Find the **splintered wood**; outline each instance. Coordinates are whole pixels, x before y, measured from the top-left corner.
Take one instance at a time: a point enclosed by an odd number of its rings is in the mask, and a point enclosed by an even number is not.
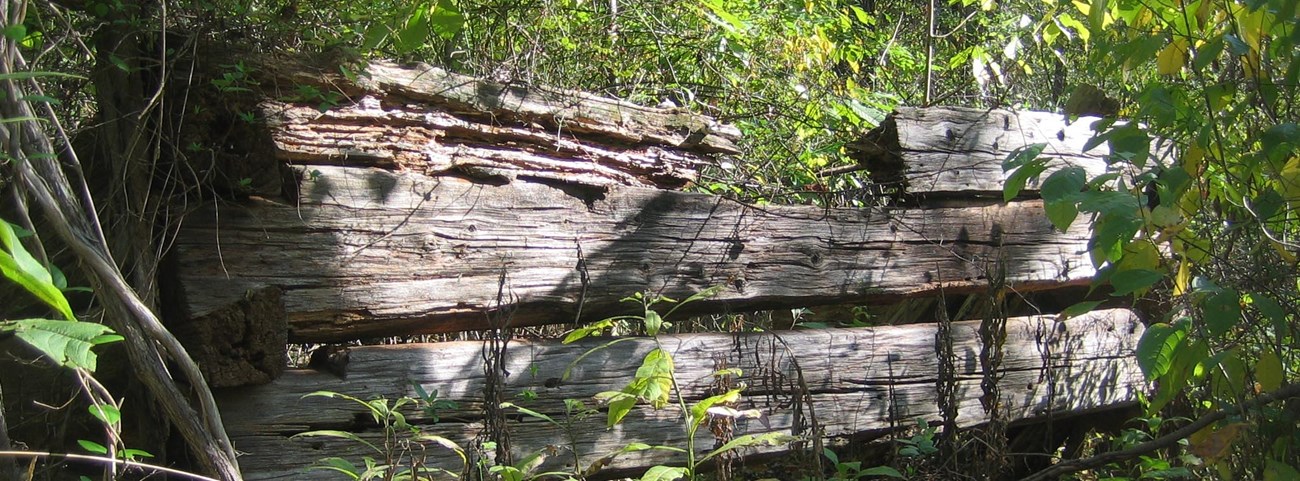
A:
[[[939,420],[936,398],[937,362],[934,344],[936,324],[811,330],[776,333],[693,334],[634,339],[583,355],[610,340],[597,338],[565,346],[556,341],[511,341],[505,357],[505,393],[517,404],[557,420],[555,425],[520,413],[510,425],[514,460],[542,452],[546,459],[540,470],[585,471],[597,460],[632,443],[686,447],[682,413],[673,405],[659,411],[639,404],[621,426],[607,430],[605,412],[576,413],[566,410],[564,399],[578,399],[594,409],[593,395],[624,388],[648,351],[660,346],[675,358],[680,394],[689,404],[716,393],[712,373],[720,366],[740,369],[731,386],[747,386],[735,410],[756,409],[763,417],[736,420],[732,435],[784,432],[808,437],[813,419],[826,436],[878,437],[892,428],[915,426],[917,420]],[[318,429],[342,429],[376,442],[380,433],[354,402],[302,395],[323,389],[363,398],[416,396],[415,384],[458,406],[439,410],[437,425],[419,411],[406,412],[408,421],[469,448],[480,430],[484,379],[481,342],[456,342],[352,348],[342,377],[311,370],[292,370],[271,384],[224,391],[220,402],[247,479],[298,479],[313,461],[329,455],[354,459],[373,454],[354,442],[291,435]],[[1143,326],[1128,310],[1105,310],[1059,322],[1054,316],[1009,318],[1001,370],[1003,415],[1010,420],[1102,407],[1134,399],[1143,382],[1132,355]],[[988,420],[981,404],[978,321],[953,323],[959,425],[970,426]],[[603,469],[613,472],[641,469],[657,464],[685,462],[684,455],[661,449],[622,454]],[[452,452],[431,444],[419,453],[425,463],[461,472],[460,459]],[[697,433],[696,446],[702,453],[713,449],[718,439],[706,429]],[[790,449],[783,445],[744,450],[749,454]],[[803,416],[804,431],[794,430],[797,416]]]

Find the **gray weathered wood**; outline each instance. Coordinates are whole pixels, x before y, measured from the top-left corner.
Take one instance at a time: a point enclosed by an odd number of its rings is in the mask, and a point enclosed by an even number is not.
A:
[[[1054,232],[1038,201],[976,207],[884,210],[826,209],[808,206],[747,206],[715,196],[622,187],[602,194],[521,181],[499,185],[375,169],[316,166],[303,178],[298,204],[290,205],[255,198],[241,205],[210,205],[187,219],[172,248],[176,291],[189,319],[206,317],[246,298],[251,289],[280,288],[292,342],[324,342],[379,336],[488,328],[486,312],[505,306],[499,316],[517,325],[572,322],[580,306],[586,320],[633,309],[619,299],[644,290],[680,298],[717,284],[727,286],[716,298],[689,306],[696,312],[717,312],[858,302],[931,292],[943,285],[952,292],[983,288],[987,274],[1000,256],[1009,282],[1021,289],[1087,283],[1094,272],[1085,255],[1088,233],[1083,222],[1065,233]]]
[[[581,92],[499,83],[460,75],[423,64],[399,65],[388,62],[371,62],[355,86],[340,78],[321,88],[351,90],[349,102],[320,112],[315,99],[266,100],[261,106],[278,160],[302,164],[331,164],[396,168],[433,175],[446,172],[506,179],[520,177],[603,187],[614,185],[677,188],[697,179],[697,169],[710,160],[707,153],[739,153],[735,145],[741,133],[735,128],[683,110],[647,107]],[[320,79],[302,78],[299,69],[267,68],[296,82],[322,83]]]
[[[857,147],[865,154],[864,164],[878,183],[901,184],[903,192],[913,194],[983,195],[1000,197],[1008,173],[1003,172],[1002,163],[1014,150],[1037,143],[1047,143],[1042,155],[1053,158],[1039,180],[1067,166],[1080,166],[1092,177],[1106,172],[1108,149],[1105,143],[1084,153],[1083,146],[1094,134],[1090,126],[1098,118],[1086,116],[1070,123],[1063,115],[1045,112],[995,110],[952,107],[934,108],[899,107]],[[1031,180],[1026,189],[1036,190],[1039,182]]]
[[[796,392],[808,391],[802,415],[814,414],[827,437],[863,435],[913,423],[912,419],[937,420],[935,324],[765,333],[672,335],[660,337],[657,344],[674,356],[681,394],[690,402],[709,396],[717,368],[740,368],[744,374],[734,381],[748,386],[737,409],[759,409],[766,418],[736,421],[734,435],[791,431],[796,416],[791,406]],[[288,436],[313,429],[344,429],[375,435],[357,423],[358,406],[340,400],[301,397],[316,390],[330,390],[364,398],[414,396],[413,383],[459,406],[438,411],[442,422],[424,429],[467,445],[480,428],[484,382],[480,343],[458,342],[353,348],[344,379],[322,372],[296,369],[270,384],[220,392],[222,412],[248,479],[296,479],[305,465],[326,455],[357,456],[365,454],[349,443]],[[1144,383],[1131,355],[1143,326],[1128,310],[1107,310],[1059,322],[1052,316],[1009,319],[1000,384],[1007,417],[1012,420],[1093,408],[1133,400]],[[623,388],[655,341],[647,337],[614,344],[579,361],[580,355],[606,342],[600,338],[566,346],[554,341],[511,341],[505,360],[505,395],[516,403],[564,421],[564,399],[590,400],[596,393]],[[550,446],[557,448],[545,467],[565,470],[576,450],[584,465],[633,441],[683,447],[685,436],[677,408],[655,411],[639,405],[620,428],[606,430],[604,412],[574,421],[567,431],[523,415],[509,423],[515,459]],[[988,419],[980,406],[978,321],[953,323],[960,426],[968,427]],[[657,463],[682,461],[664,451],[625,454],[610,466],[617,469],[641,469]],[[449,453],[430,446],[429,461],[458,468]],[[715,440],[705,429],[696,439],[699,450],[711,449]],[[422,413],[408,413],[412,422],[429,422]],[[527,402],[516,396],[527,391],[537,398]]]

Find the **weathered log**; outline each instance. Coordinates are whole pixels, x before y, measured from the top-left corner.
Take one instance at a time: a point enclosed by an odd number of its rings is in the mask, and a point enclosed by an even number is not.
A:
[[[826,437],[859,436],[938,419],[936,384],[939,375],[935,351],[936,324],[763,333],[675,335],[627,340],[580,357],[609,339],[593,339],[566,346],[554,341],[511,341],[504,359],[506,396],[532,393],[534,400],[510,399],[567,425],[557,426],[523,415],[509,422],[514,458],[553,447],[544,468],[566,469],[587,464],[632,442],[686,447],[679,409],[638,406],[620,428],[607,430],[603,412],[575,419],[566,418],[564,399],[587,400],[601,391],[619,390],[628,383],[647,352],[658,345],[673,355],[681,395],[690,403],[713,394],[716,369],[739,368],[744,374],[731,382],[748,386],[736,409],[759,409],[765,418],[736,420],[734,435],[792,431],[797,414],[815,417]],[[407,412],[408,419],[468,447],[479,429],[485,382],[479,342],[354,347],[344,377],[308,370],[293,370],[269,385],[221,391],[221,407],[248,479],[293,479],[313,460],[334,455],[357,458],[367,453],[350,443],[288,436],[315,429],[342,429],[370,437],[377,434],[366,416],[357,416],[359,406],[337,399],[301,398],[308,393],[326,389],[363,398],[415,396],[414,384],[458,405],[437,411],[442,421],[433,426],[422,412]],[[1008,319],[1000,386],[1005,419],[1013,420],[1076,411],[1132,400],[1144,383],[1132,355],[1143,326],[1128,310],[1107,310],[1059,322],[1051,315]],[[959,425],[966,428],[988,419],[981,405],[978,320],[953,323]],[[658,463],[682,462],[684,458],[665,451],[645,451],[619,456],[609,469],[642,469]],[[459,471],[459,462],[449,453],[430,446],[427,461]],[[713,448],[715,437],[703,429],[695,446],[703,452]],[[782,445],[748,452],[790,449]]]
[[[920,194],[1000,197],[1009,172],[1004,172],[1002,166],[1005,159],[1016,150],[1037,143],[1046,143],[1042,155],[1053,158],[1039,180],[1044,179],[1053,172],[1069,166],[1083,167],[1090,177],[1106,172],[1109,150],[1105,143],[1085,152],[1083,146],[1094,134],[1091,125],[1098,118],[1086,117],[1070,122],[1060,113],[979,109],[953,107],[935,108],[900,107],[855,147],[863,156],[863,164],[876,182],[899,187],[905,194]],[[1029,191],[1037,191],[1038,181],[1033,179],[1025,188]]]
[[[301,164],[331,164],[398,168],[432,175],[449,172],[506,179],[520,177],[604,187],[614,185],[677,188],[697,179],[697,171],[711,153],[739,153],[735,144],[741,133],[735,128],[683,110],[654,108],[580,92],[498,83],[452,73],[423,64],[401,66],[387,62],[372,62],[353,85],[321,87],[351,89],[354,101],[321,111],[314,99],[267,100],[260,107],[268,122],[276,159]],[[295,82],[321,83],[321,79],[301,78],[302,70],[282,67],[268,70],[273,75],[287,76]]]
[[[976,207],[890,210],[828,209],[805,206],[751,206],[709,195],[630,188],[599,194],[522,181],[501,185],[372,169],[316,166],[304,177],[296,206],[255,199],[243,205],[212,205],[189,217],[173,246],[177,296],[190,320],[212,314],[244,299],[250,290],[281,288],[292,342],[326,342],[380,336],[488,328],[485,313],[497,312],[514,325],[573,322],[580,309],[586,321],[633,309],[619,299],[643,290],[680,298],[718,284],[728,286],[713,299],[692,304],[684,313],[786,308],[876,300],[936,291],[941,285],[952,292],[982,288],[1000,258],[1008,281],[1020,289],[1088,283],[1094,272],[1086,256],[1088,233],[1083,223],[1065,233],[1054,232],[1038,201]]]

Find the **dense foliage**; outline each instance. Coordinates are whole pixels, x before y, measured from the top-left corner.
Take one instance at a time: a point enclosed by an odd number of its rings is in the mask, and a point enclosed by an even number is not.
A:
[[[1178,476],[1280,479],[1300,478],[1300,411],[1288,388],[1300,364],[1295,352],[1300,304],[1300,105],[1300,32],[1296,0],[809,0],[787,1],[727,0],[417,0],[200,0],[172,2],[86,0],[32,2],[24,22],[4,25],[4,37],[30,60],[29,70],[73,74],[42,79],[49,95],[31,99],[50,104],[76,133],[104,116],[137,115],[144,125],[119,143],[156,147],[87,167],[94,173],[126,182],[105,205],[123,212],[112,224],[155,250],[167,244],[163,207],[191,190],[174,188],[182,167],[153,160],[198,154],[166,140],[169,125],[142,121],[159,110],[156,93],[166,88],[150,70],[191,68],[194,44],[203,42],[334,54],[353,67],[375,57],[420,60],[496,80],[582,89],[646,104],[687,108],[739,126],[746,134],[745,154],[709,169],[698,188],[751,201],[865,205],[881,202],[862,172],[824,176],[828,168],[855,164],[854,143],[897,105],[1008,107],[1110,115],[1097,123],[1096,145],[1110,147],[1112,164],[1107,174],[1090,178],[1080,169],[1066,169],[1043,179],[1042,192],[1053,224],[1092,223],[1092,259],[1102,270],[1096,282],[1134,300],[1152,319],[1139,350],[1141,366],[1156,387],[1144,404],[1146,422],[1107,442],[1125,446],[1156,439],[1147,451],[1096,469],[1117,479]],[[61,320],[73,318],[53,276],[22,249],[6,223],[4,274],[52,305]],[[93,365],[88,345],[106,340],[93,328],[72,345],[41,346]],[[1044,159],[1027,154],[1007,161],[1021,181],[1042,169]],[[225,66],[228,75],[213,85],[229,96],[241,94],[242,66]],[[1199,417],[1210,421],[1189,437],[1165,435]],[[20,329],[7,311],[0,332]],[[113,135],[98,133],[95,141],[111,144]],[[152,267],[132,261],[146,279]]]

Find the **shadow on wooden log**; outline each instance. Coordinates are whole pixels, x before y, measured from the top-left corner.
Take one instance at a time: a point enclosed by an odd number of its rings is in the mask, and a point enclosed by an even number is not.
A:
[[[174,244],[175,267],[188,318],[205,316],[242,300],[249,289],[281,288],[292,342],[326,342],[371,337],[487,328],[484,315],[498,308],[497,293],[504,288],[513,325],[573,322],[581,305],[585,321],[629,310],[619,299],[642,290],[680,298],[714,285],[728,286],[715,298],[689,306],[694,313],[786,308],[878,300],[935,292],[941,284],[951,292],[984,288],[987,269],[1004,258],[1008,282],[1023,290],[1089,282],[1094,271],[1086,259],[1088,232],[1083,222],[1065,234],[1053,231],[1038,200],[991,206],[924,209],[826,209],[802,206],[747,206],[715,196],[632,188],[613,189],[603,196],[579,198],[551,186],[527,182],[496,186],[450,177],[436,178],[371,169],[319,166],[304,176],[299,205],[254,200],[245,206],[211,206],[190,218]]]
[[[791,431],[797,415],[814,415],[827,437],[871,437],[912,423],[913,418],[937,420],[934,324],[884,327],[741,334],[704,334],[661,336],[657,344],[674,356],[681,393],[690,403],[712,394],[712,372],[721,367],[740,368],[747,388],[737,409],[759,409],[765,418],[736,421],[734,435]],[[269,385],[222,391],[221,407],[248,479],[294,479],[314,460],[327,456],[357,457],[366,453],[350,443],[288,436],[313,429],[342,429],[374,437],[374,423],[362,422],[356,406],[336,399],[301,398],[310,391],[327,390],[363,397],[415,396],[415,384],[459,405],[439,412],[441,422],[423,428],[468,446],[480,429],[484,380],[479,342],[360,347],[351,351],[345,378],[311,370],[292,370]],[[575,363],[581,354],[608,341],[594,339],[567,346],[553,341],[511,341],[505,360],[507,394],[533,393],[534,399],[517,403],[563,421],[560,427],[521,414],[509,423],[516,459],[539,450],[549,453],[543,469],[585,469],[587,464],[632,442],[685,447],[681,414],[674,406],[657,411],[639,405],[621,426],[606,430],[604,413],[566,419],[564,399],[590,400],[598,392],[622,389],[656,341],[643,338],[611,345]],[[1013,420],[1086,409],[1132,400],[1144,383],[1131,355],[1143,326],[1128,310],[1099,311],[1062,322],[1046,316],[1010,319],[1001,376],[1006,417]],[[959,425],[972,426],[986,419],[979,402],[978,322],[962,322],[952,325],[957,354]],[[618,457],[607,469],[612,473],[636,471],[658,463],[682,462],[667,451],[643,451]],[[429,446],[425,461],[459,471],[459,462],[450,454]],[[704,431],[696,441],[702,450],[711,449],[716,439]],[[419,413],[408,413],[410,422],[429,422]],[[806,396],[802,404],[793,403],[795,396]],[[787,346],[798,346],[799,354],[792,353]]]

